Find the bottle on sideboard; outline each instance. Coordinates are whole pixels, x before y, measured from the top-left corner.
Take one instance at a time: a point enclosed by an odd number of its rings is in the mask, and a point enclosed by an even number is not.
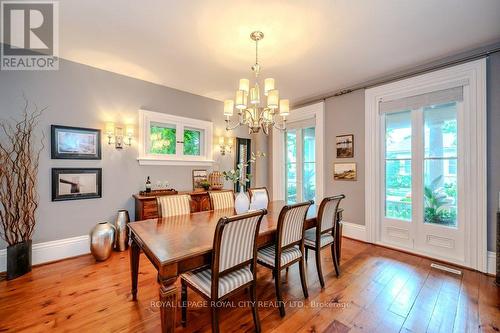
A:
[[[150,178],[148,175],[145,185],[145,192],[147,193],[151,192],[151,187],[152,187],[150,179]]]

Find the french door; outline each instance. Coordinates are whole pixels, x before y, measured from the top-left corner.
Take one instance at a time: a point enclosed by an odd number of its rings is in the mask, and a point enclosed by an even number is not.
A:
[[[292,123],[288,124],[285,134],[285,194],[287,203],[294,203],[309,200],[314,200],[316,195],[316,169],[315,146],[315,130],[314,121],[307,121],[303,122]]]
[[[427,104],[405,110],[392,110],[381,115],[384,133],[382,147],[383,178],[381,241],[386,243],[413,250],[435,257],[461,261],[465,256],[464,250],[465,222],[462,202],[464,187],[464,166],[461,137],[463,125],[463,102],[459,99],[435,104]]]

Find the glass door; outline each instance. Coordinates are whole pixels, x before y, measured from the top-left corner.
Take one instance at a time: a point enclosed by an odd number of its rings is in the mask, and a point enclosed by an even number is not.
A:
[[[302,124],[303,126],[291,124],[285,133],[285,190],[287,203],[292,203],[301,202],[307,200],[314,200],[316,195],[316,171],[315,148],[315,127]]]
[[[462,106],[460,101],[427,105],[411,110],[383,113],[382,118],[385,125],[385,132],[383,149],[384,165],[383,212],[381,230],[381,238],[383,242],[410,249],[436,257],[459,258],[464,257],[464,225],[460,221],[460,181],[463,177],[459,131],[459,123]]]

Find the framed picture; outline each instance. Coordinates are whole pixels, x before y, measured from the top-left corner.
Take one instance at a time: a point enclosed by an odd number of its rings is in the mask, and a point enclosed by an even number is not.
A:
[[[85,199],[98,198],[102,197],[102,168],[52,168],[52,201],[59,201]]]
[[[204,187],[200,184],[203,182],[208,181],[208,171],[206,170],[194,170],[192,171],[193,185],[193,190],[195,191],[204,190]]]
[[[93,129],[76,127],[72,127],[56,125],[51,125],[51,159],[84,159],[101,160],[101,131],[98,129]]]
[[[336,136],[336,157],[339,158],[353,158],[354,156],[354,135],[352,134],[348,134],[350,135],[346,135]]]
[[[334,163],[334,180],[340,180],[353,181],[357,180],[357,171],[356,164],[355,162],[351,162],[349,163]]]

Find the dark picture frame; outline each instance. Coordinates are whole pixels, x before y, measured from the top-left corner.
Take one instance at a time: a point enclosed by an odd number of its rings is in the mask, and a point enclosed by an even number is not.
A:
[[[251,158],[251,139],[241,138],[236,138],[236,153],[234,167],[236,169],[239,163],[246,164]],[[240,189],[240,182],[234,183],[234,191],[239,193]],[[249,164],[246,168],[245,173],[250,175],[252,172],[251,165]],[[250,181],[246,183],[245,189],[250,188]]]
[[[336,158],[353,158],[354,156],[354,135],[352,134],[348,134],[346,135],[342,135],[336,136]]]
[[[57,125],[51,125],[51,159],[68,159],[91,160],[101,160],[101,130],[88,128]]]
[[[205,169],[198,169],[196,170],[192,170],[193,191],[197,191],[204,190],[204,189],[199,183],[203,181],[208,181],[208,171]]]
[[[59,201],[102,198],[102,168],[52,168],[52,201]]]

